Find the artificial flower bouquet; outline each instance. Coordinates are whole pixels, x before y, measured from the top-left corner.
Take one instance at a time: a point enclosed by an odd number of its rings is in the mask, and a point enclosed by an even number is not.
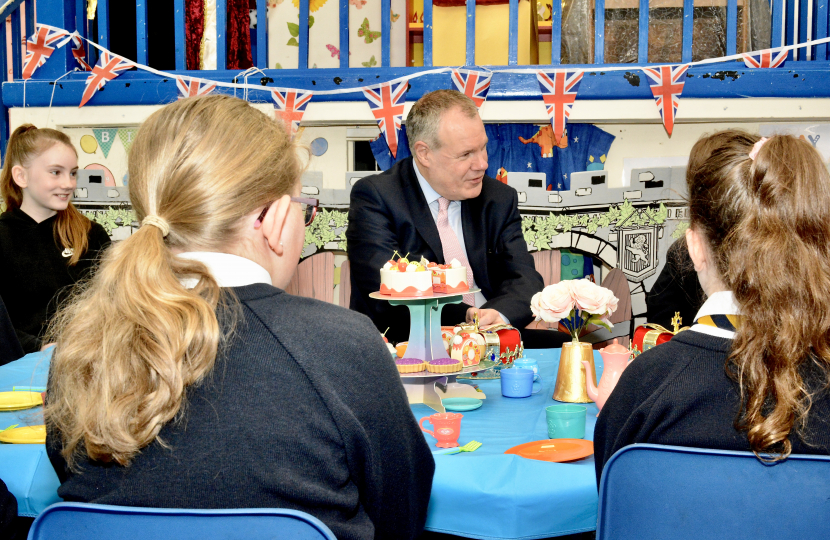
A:
[[[551,323],[561,322],[570,333],[574,342],[579,342],[579,335],[587,325],[592,324],[604,327],[610,330],[614,325],[607,319],[617,308],[618,300],[611,291],[594,283],[587,279],[561,281],[546,287],[532,297],[530,307],[536,319]]]

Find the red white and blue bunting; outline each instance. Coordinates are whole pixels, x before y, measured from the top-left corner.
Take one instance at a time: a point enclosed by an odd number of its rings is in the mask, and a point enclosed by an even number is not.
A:
[[[392,156],[396,158],[399,139],[398,133],[401,129],[402,119],[408,84],[408,80],[404,79],[400,81],[384,83],[376,86],[362,88],[364,95],[383,135],[387,143]]]
[[[454,86],[474,100],[479,108],[485,103],[492,76],[497,73],[512,74],[536,74],[540,89],[557,140],[563,136],[583,73],[579,70],[543,70],[524,68],[483,71],[459,68],[435,68],[388,81],[375,86],[313,91],[301,89],[270,89],[275,103],[275,114],[290,124],[292,134],[296,133],[308,103],[313,96],[362,92],[367,101],[393,156],[397,156],[398,138],[409,79],[448,72]],[[97,90],[129,68],[134,68],[168,78],[175,78],[179,91],[183,97],[210,93],[217,87],[260,91],[264,89],[261,85],[232,83],[178,76],[124,59],[74,32],[38,24],[35,32],[27,42],[30,49],[26,55],[23,78],[28,79],[51,55],[54,51],[69,42],[73,43],[73,55],[83,70],[91,71],[79,108],[91,100]],[[680,65],[648,66],[631,65],[602,67],[604,72],[642,70],[649,79],[656,106],[667,132],[671,136],[688,69],[692,66],[737,61],[743,62],[749,68],[769,69],[782,67],[790,51],[830,42],[828,37],[794,45],[703,60]],[[98,49],[102,55],[94,68],[86,64],[83,40]]]

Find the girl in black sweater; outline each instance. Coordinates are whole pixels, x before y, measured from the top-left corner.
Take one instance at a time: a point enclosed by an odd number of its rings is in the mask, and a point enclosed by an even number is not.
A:
[[[0,218],[0,296],[5,304],[16,333],[26,354],[44,348],[41,338],[59,302],[58,294],[88,275],[100,251],[108,245],[110,240],[104,229],[81,214],[70,202],[76,185],[77,154],[70,140],[64,133],[51,129],[42,129],[26,124],[17,128],[10,137],[0,180],[0,192],[5,204],[5,211]]]
[[[693,148],[691,160],[698,160],[702,151],[707,156],[702,166],[687,173],[691,225],[685,234],[689,253],[701,285],[708,298],[696,316],[693,327],[664,344],[642,353],[626,370],[599,415],[594,434],[598,482],[604,465],[619,448],[634,443],[652,443],[734,450],[751,450],[763,460],[783,460],[791,453],[830,454],[830,241],[830,177],[819,153],[807,141],[784,135],[768,139],[732,130],[701,139]]]

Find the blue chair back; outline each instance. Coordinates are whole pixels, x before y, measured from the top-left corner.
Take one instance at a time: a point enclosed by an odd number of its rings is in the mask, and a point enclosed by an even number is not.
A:
[[[300,511],[285,509],[216,509],[206,510],[164,509],[114,506],[80,503],[57,503],[44,510],[33,523],[27,540],[174,540],[204,540],[214,538],[225,540],[249,540],[257,538],[303,540],[337,540],[330,529],[318,519]]]
[[[769,465],[762,463],[750,452],[715,450],[645,444],[635,444],[621,449],[613,455],[604,468],[600,483],[597,540],[658,539],[725,539],[780,540],[784,538],[830,538],[830,456],[792,455],[785,461]]]

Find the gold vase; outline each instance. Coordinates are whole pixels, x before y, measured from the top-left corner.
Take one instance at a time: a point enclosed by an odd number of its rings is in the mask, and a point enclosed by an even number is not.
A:
[[[596,373],[591,343],[571,342],[562,345],[559,367],[553,396],[554,400],[572,403],[588,403],[592,400],[587,396],[586,381],[586,370],[582,364],[583,360],[587,361],[592,369],[590,375],[596,386]]]

